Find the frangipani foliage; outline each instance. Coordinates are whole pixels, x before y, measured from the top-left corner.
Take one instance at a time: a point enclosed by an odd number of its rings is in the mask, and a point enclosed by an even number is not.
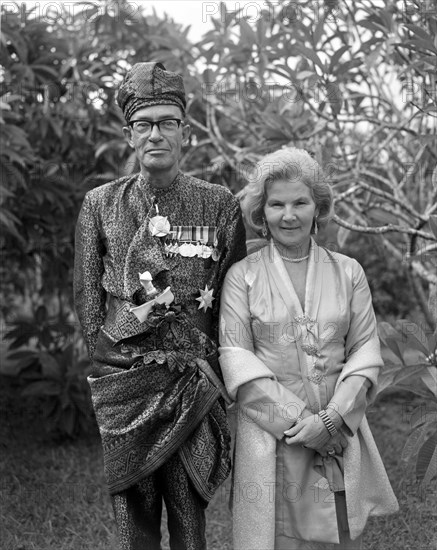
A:
[[[0,268],[3,316],[25,312],[30,318],[13,321],[35,323],[40,306],[47,307],[49,320],[56,315],[72,324],[71,305],[74,224],[85,191],[138,169],[133,155],[122,134],[123,117],[115,102],[115,92],[127,68],[137,61],[162,61],[168,69],[183,73],[188,100],[187,118],[192,128],[191,146],[183,151],[182,170],[240,192],[249,172],[262,155],[287,144],[311,150],[322,165],[335,191],[337,238],[340,249],[351,240],[354,232],[373,236],[391,262],[381,264],[381,271],[394,264],[408,276],[428,325],[434,327],[437,315],[436,270],[437,231],[436,132],[437,6],[435,0],[352,0],[258,2],[256,14],[240,9],[229,11],[224,4],[213,3],[212,28],[194,45],[187,31],[168,19],[145,14],[148,3],[108,0],[79,3],[55,2],[43,18],[26,3],[3,3],[1,16],[0,73],[0,242],[3,264]]]
[[[402,455],[402,459],[405,465],[414,467],[416,479],[425,487],[437,476],[437,331],[432,334],[425,334],[421,327],[408,321],[397,321],[395,327],[385,322],[379,323],[379,331],[385,364],[378,381],[378,394],[389,388],[396,388],[412,392],[420,396],[424,401],[412,412],[410,422],[411,432],[405,444]]]
[[[196,132],[196,148],[187,155],[185,165],[193,173],[227,185],[234,191],[241,190],[255,161],[264,154],[287,144],[310,149],[321,163],[334,188],[338,244],[341,249],[354,231],[375,236],[379,245],[411,278],[411,286],[429,325],[434,326],[437,313],[437,216],[437,95],[435,77],[437,69],[437,5],[436,1],[372,0],[311,2],[263,2],[255,13],[243,8],[230,12],[224,3],[218,5],[211,16],[213,27],[188,53],[195,57],[196,63],[183,65],[172,59],[173,66],[178,70],[201,71],[191,97],[190,121]]]
[[[71,302],[71,274],[74,256],[73,249],[74,229],[78,211],[87,190],[133,171],[134,157],[122,134],[123,116],[115,101],[116,90],[127,68],[136,62],[153,59],[158,48],[154,36],[159,35],[162,42],[167,38],[184,43],[184,35],[179,27],[166,19],[143,15],[139,4],[109,0],[104,2],[46,3],[3,3],[1,7],[0,90],[0,220],[2,257],[7,260],[2,267],[2,281],[6,307],[13,294],[31,295],[36,307],[56,293]]]
[[[59,12],[60,2],[52,19],[32,17],[31,9],[10,13],[5,6],[2,18],[1,81],[2,144],[1,156],[2,188],[0,220],[5,236],[3,246],[17,266],[41,256],[43,265],[57,266],[43,277],[40,285],[53,288],[53,279],[67,279],[72,259],[72,227],[85,190],[137,169],[134,158],[121,133],[122,117],[114,101],[115,91],[126,69],[136,61],[157,60],[184,75],[188,99],[188,118],[193,130],[191,147],[184,152],[181,167],[187,172],[227,186],[234,192],[241,190],[255,161],[265,153],[287,144],[311,150],[322,164],[335,192],[338,246],[342,247],[353,231],[373,235],[401,269],[411,275],[411,285],[431,327],[437,310],[436,283],[437,217],[436,91],[437,45],[436,0],[343,1],[259,2],[255,11],[243,8],[232,11],[216,2],[208,18],[213,27],[194,45],[186,32],[170,20],[145,15],[142,3],[106,1],[77,3],[78,9]],[[432,296],[430,313],[427,308],[427,290]]]

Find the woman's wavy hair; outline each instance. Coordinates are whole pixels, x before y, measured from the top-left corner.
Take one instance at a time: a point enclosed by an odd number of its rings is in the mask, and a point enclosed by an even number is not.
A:
[[[318,209],[318,214],[316,222],[319,227],[324,227],[328,222],[332,214],[333,197],[331,189],[325,178],[322,170],[316,160],[312,158],[306,150],[293,147],[284,148],[267,155],[258,162],[248,180],[248,184],[241,194],[241,206],[247,224],[258,234],[262,234],[264,215],[264,208],[267,197],[267,190],[271,184],[279,180],[300,181],[309,187],[313,199]]]

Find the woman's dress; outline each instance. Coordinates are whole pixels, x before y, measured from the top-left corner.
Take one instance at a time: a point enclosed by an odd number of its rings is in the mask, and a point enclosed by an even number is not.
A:
[[[308,264],[304,310],[302,308],[280,255],[271,244],[233,265],[227,274],[221,297],[220,330],[220,361],[226,386],[236,404],[232,411],[236,426],[233,490],[234,550],[251,549],[269,550],[277,547],[278,536],[296,540],[339,543],[339,537],[334,491],[346,491],[347,517],[351,538],[355,539],[361,534],[368,516],[395,512],[398,506],[364,414],[368,401],[374,396],[378,373],[382,362],[370,291],[362,268],[355,260],[320,247],[312,242]],[[342,416],[349,444],[343,456],[324,459],[311,449],[285,444],[283,435],[305,408],[315,413],[329,404]]]

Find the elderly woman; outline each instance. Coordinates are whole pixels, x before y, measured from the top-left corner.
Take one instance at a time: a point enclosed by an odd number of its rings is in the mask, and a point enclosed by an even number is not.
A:
[[[369,516],[394,513],[398,506],[365,416],[365,409],[374,396],[378,373],[382,363],[370,291],[362,268],[355,260],[318,246],[311,237],[328,221],[332,206],[332,194],[316,161],[304,150],[287,148],[266,156],[258,165],[253,178],[247,187],[242,206],[248,225],[269,240],[268,245],[232,266],[226,277],[221,297],[220,330],[220,361],[226,386],[231,397],[235,401],[236,427],[233,491],[234,549],[285,550],[331,548],[355,549],[361,547],[361,534]]]

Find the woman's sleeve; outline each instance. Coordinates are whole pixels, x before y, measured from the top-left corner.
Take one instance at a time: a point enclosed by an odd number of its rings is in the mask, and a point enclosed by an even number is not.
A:
[[[305,402],[300,399],[292,392],[276,380],[274,374],[256,355],[251,325],[248,295],[248,288],[251,279],[245,274],[245,260],[233,266],[227,274],[222,291],[220,313],[220,362],[225,383],[231,397],[239,403],[243,421],[254,422],[280,440],[284,436],[283,432],[291,426],[302,413],[305,407]]]
[[[335,410],[342,418],[347,432],[352,435],[356,432],[362,420],[371,397],[374,392],[379,371],[382,365],[376,321],[369,286],[362,267],[355,261],[353,273],[353,287],[350,305],[350,323],[345,345],[346,364],[344,369],[347,373],[348,364],[364,362],[368,367],[363,370],[357,369],[357,374],[347,375],[341,379],[331,400],[328,407]]]

